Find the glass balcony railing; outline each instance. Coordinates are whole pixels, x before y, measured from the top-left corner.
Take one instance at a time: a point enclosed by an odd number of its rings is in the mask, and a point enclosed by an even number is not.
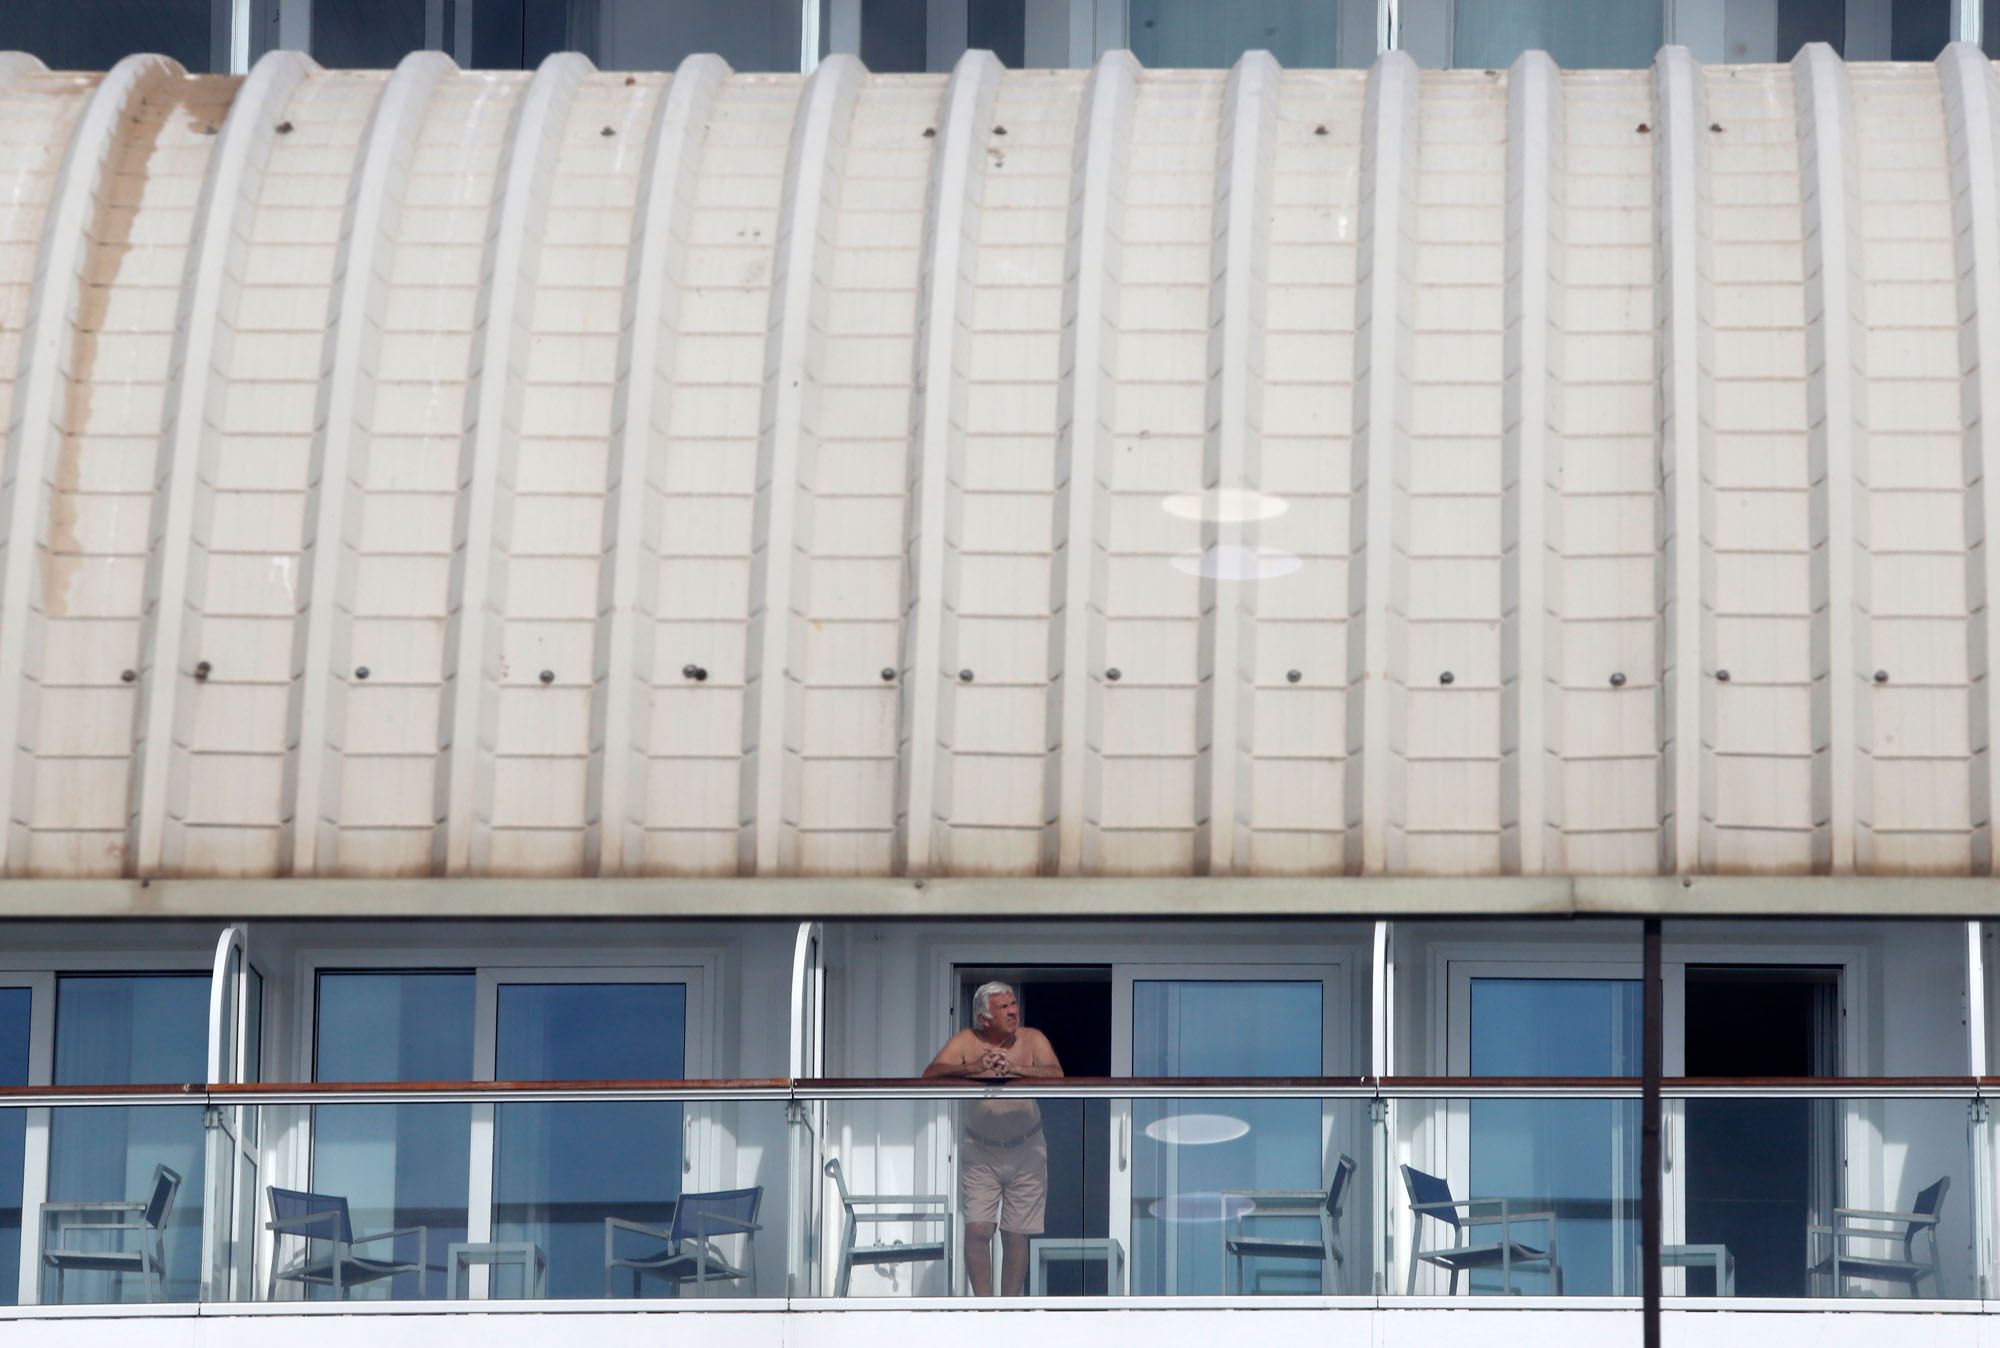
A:
[[[1636,1081],[1072,1081],[992,1088],[970,1083],[831,1082],[11,1089],[0,1095],[0,1267],[0,1302],[56,1304],[518,1300],[886,1299],[1008,1293],[1053,1297],[1458,1296],[1637,1297],[1640,1285],[1640,1100]],[[1663,1279],[1668,1297],[1982,1298],[1993,1217],[1984,1165],[1994,1146],[1980,1082],[1667,1083],[1662,1137]]]

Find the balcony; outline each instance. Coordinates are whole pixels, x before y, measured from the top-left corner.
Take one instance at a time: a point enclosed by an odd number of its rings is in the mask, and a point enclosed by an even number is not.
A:
[[[26,1088],[0,1094],[0,1153],[50,1161],[9,1170],[16,1192],[0,1196],[0,1284],[29,1326],[82,1314],[135,1316],[632,1310],[844,1312],[968,1308],[981,1263],[1022,1260],[1023,1307],[1053,1312],[1111,1298],[1127,1308],[1321,1310],[1355,1314],[1502,1307],[1596,1317],[1634,1307],[1638,1288],[1638,1083],[1628,1079],[1480,1080],[1077,1080],[1041,1086],[829,1081]],[[1664,1161],[1666,1290],[1677,1314],[1737,1308],[1978,1310],[1990,1277],[1987,1096],[2000,1082],[1964,1080],[1669,1081]],[[961,1166],[1013,1149],[1047,1177],[1035,1234],[969,1249]],[[1798,1156],[1797,1177],[1741,1173],[1731,1159],[1757,1133],[1771,1134]]]

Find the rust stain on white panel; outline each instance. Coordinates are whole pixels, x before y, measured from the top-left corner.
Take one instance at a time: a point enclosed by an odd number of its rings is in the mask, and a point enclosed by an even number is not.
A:
[[[955,75],[872,76],[843,56],[812,76],[733,74],[711,57],[661,75],[471,73],[426,53],[386,77],[273,58],[248,86],[137,57],[103,80],[0,58],[0,744],[5,874],[875,875],[1803,872],[1984,873],[1993,863],[1996,586],[1987,431],[2000,259],[1993,67],[1961,46],[1930,67],[1845,65],[1818,47],[1790,67],[1701,67],[1672,47],[1647,71],[1562,72],[1536,54],[1507,71],[1286,71],[1259,55],[1230,71],[1149,72],[1117,53],[1091,71],[1007,72],[982,55]]]

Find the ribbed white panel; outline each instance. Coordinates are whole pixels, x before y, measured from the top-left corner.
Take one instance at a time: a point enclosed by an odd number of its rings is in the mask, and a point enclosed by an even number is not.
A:
[[[123,61],[95,90],[75,127],[45,230],[29,329],[23,340],[0,511],[9,539],[0,572],[0,733],[12,761],[0,775],[0,814],[8,840],[0,871],[120,874],[127,865],[135,688],[153,672],[139,639],[145,610],[150,506],[160,465],[159,438],[183,261],[207,157],[237,81],[191,81],[166,59],[135,56]]]
[[[940,636],[940,754],[936,807],[945,872],[1029,875],[1055,865],[1063,769],[1083,766],[1060,752],[1064,697],[1086,692],[1087,676],[1074,683],[1064,676],[1069,562],[1087,563],[1091,549],[1068,552],[1059,520],[1077,451],[1091,463],[1095,444],[1064,437],[1064,407],[1074,383],[1063,376],[1076,351],[1097,338],[1069,323],[1071,303],[1082,303],[1081,248],[1099,249],[1102,235],[1074,232],[1082,81],[1063,71],[1000,79],[987,124],[971,143],[983,160],[976,211],[967,210],[977,243],[961,260],[971,290],[964,303],[963,457],[946,499],[945,617]],[[1073,504],[1090,512],[1094,497]]]
[[[1857,360],[1864,323],[1857,273],[1862,261],[1856,240],[1851,117],[1844,69],[1829,47],[1815,43],[1803,49],[1792,63],[1800,145],[1805,281],[1809,479],[1816,498],[1808,508],[1812,525],[1813,661],[1813,746],[1824,761],[1815,769],[1814,855],[1836,874],[1853,872],[1868,805],[1857,793],[1857,758],[1866,737],[1857,733],[1857,719],[1867,704],[1858,701],[1857,604],[1866,602],[1867,562],[1859,553],[1857,518],[1867,510],[1867,488],[1860,475],[1866,456],[1866,384]]]
[[[1967,47],[1930,66],[1845,66],[1817,47],[1789,67],[1700,67],[1670,47],[1650,71],[1420,71],[1399,53],[1367,72],[1288,72],[1254,54],[1229,72],[1146,72],[1120,53],[1087,72],[1010,73],[975,55],[952,76],[871,76],[843,56],[804,81],[693,59],[671,78],[598,74],[561,57],[535,77],[465,73],[429,54],[385,77],[272,58],[244,83],[138,58],[101,82],[0,56],[0,733],[6,873],[719,874],[1961,872],[1991,867],[1996,585],[1986,447],[2000,216],[1993,68]]]
[[[899,681],[883,680],[881,670],[899,667],[910,592],[906,500],[910,496],[925,227],[937,138],[921,134],[944,116],[939,82],[887,81],[860,88],[845,132],[838,182],[824,218],[824,296],[816,302],[815,341],[822,345],[804,424],[813,441],[810,473],[803,472],[796,554],[800,588],[794,593],[790,644],[797,703],[790,713],[798,778],[796,869],[815,874],[880,874],[893,868],[902,740]]]
[[[1058,763],[1056,871],[1070,875],[1101,870],[1102,772],[1104,637],[1096,617],[1103,603],[1100,553],[1109,530],[1105,479],[1108,472],[1109,372],[1117,356],[1116,334],[1121,330],[1129,145],[1139,69],[1127,52],[1107,52],[1091,73],[1078,119],[1070,207],[1056,479],[1059,495],[1052,543],[1060,560],[1060,655],[1051,676]]]
[[[1202,596],[1211,654],[1203,692],[1208,744],[1201,775],[1207,778],[1208,854],[1196,862],[1214,875],[1247,869],[1254,784],[1247,769],[1246,737],[1256,679],[1253,656],[1259,582],[1234,575],[1223,560],[1231,556],[1253,566],[1262,537],[1256,510],[1230,511],[1222,503],[1258,493],[1262,480],[1266,294],[1271,241],[1273,176],[1280,70],[1267,52],[1251,52],[1237,61],[1225,89],[1216,167],[1207,360],[1203,489],[1203,554],[1214,559]]]
[[[1983,810],[1975,812],[1973,697],[1968,660],[1973,577],[1968,560],[1980,556],[1969,530],[1981,460],[1964,457],[1978,410],[1962,402],[1967,367],[1961,363],[1960,249],[1945,91],[1937,73],[1847,66],[1850,115],[1850,222],[1855,254],[1854,402],[1866,428],[1857,459],[1856,791],[1857,869],[1881,873],[1964,873],[1972,867]]]
[[[332,800],[336,846],[322,868],[419,874],[443,868],[454,727],[452,692],[460,673],[463,570],[473,562],[468,542],[472,464],[465,453],[472,424],[485,280],[490,271],[516,107],[528,84],[527,77],[479,75],[442,81],[430,96],[415,138],[403,200],[380,262],[386,284],[371,293],[366,321],[379,324],[357,415],[361,423],[348,478],[359,490],[343,522],[346,553],[335,598],[348,625],[334,640],[344,650],[341,716],[329,731],[341,745],[339,786]],[[476,660],[463,676],[475,684],[487,668]],[[462,742],[468,755],[478,750],[475,733]]]
[[[1988,416],[1988,408],[2000,412],[2000,358],[1992,371],[1984,369],[1984,355],[2000,352],[2000,133],[2000,98],[1994,68],[1975,48],[1954,44],[1938,58],[1947,121],[1957,340],[1950,349],[1959,374],[1962,423],[1956,478],[1967,484],[1964,513],[1966,586],[1969,616],[1962,653],[1948,648],[1927,652],[1926,672],[1941,683],[1955,675],[1968,684],[1966,719],[1970,769],[1968,813],[1973,830],[1968,851],[1973,873],[1989,873],[1995,864],[1994,809],[2000,798],[2000,758],[1992,739],[2000,718],[2000,628],[1993,605],[2000,600],[2000,550],[1992,532],[2000,525],[2000,475],[1987,471],[1989,448],[2000,434],[2000,422]]]
[[[744,796],[752,790],[744,752],[758,713],[747,686],[753,559],[759,546],[759,432],[771,322],[771,288],[791,133],[800,104],[799,82],[744,78],[723,83],[701,128],[701,171],[691,185],[688,230],[679,286],[669,291],[660,320],[671,332],[671,348],[663,346],[658,431],[663,443],[658,522],[645,537],[658,558],[641,567],[640,606],[653,617],[643,640],[652,647],[642,855],[628,870],[733,875],[742,863]]]
[[[946,665],[947,623],[953,627],[949,650],[960,655],[955,606],[947,599],[948,554],[962,554],[967,541],[964,520],[972,309],[978,278],[974,272],[985,203],[989,144],[998,146],[1002,167],[1014,141],[999,138],[1012,130],[992,117],[1002,69],[990,52],[967,52],[954,69],[939,122],[923,133],[938,143],[927,209],[918,363],[908,473],[911,502],[901,531],[911,560],[907,655],[882,669],[885,681],[902,680],[900,755],[905,768],[898,795],[902,842],[892,853],[910,874],[927,875],[938,869],[943,849],[937,821],[952,814],[953,746],[944,739],[945,703],[954,703],[955,667]]]
[[[1713,314],[1702,303],[1709,271],[1709,220],[1702,194],[1709,143],[1704,74],[1684,48],[1666,48],[1655,63],[1653,118],[1642,125],[1657,147],[1654,162],[1657,280],[1654,308],[1658,328],[1656,384],[1660,409],[1658,464],[1661,527],[1658,560],[1662,666],[1661,844],[1659,869],[1667,873],[1693,873],[1714,857],[1712,817],[1713,779],[1706,760],[1713,737],[1715,682],[1723,676],[1704,655],[1714,647],[1709,568],[1705,566],[1709,523],[1714,507],[1710,473],[1716,443],[1710,405],[1703,397],[1704,360],[1717,343],[1710,329]]]
[[[1512,630],[1503,645],[1501,724],[1501,860],[1504,869],[1536,875],[1548,868],[1551,835],[1561,824],[1550,812],[1550,760],[1561,753],[1550,713],[1549,664],[1560,595],[1551,593],[1550,490],[1560,456],[1552,394],[1554,332],[1562,311],[1557,259],[1560,255],[1563,120],[1561,75],[1545,53],[1528,52],[1509,71],[1503,372],[1502,603]]]
[[[75,122],[89,108],[97,77],[47,75],[34,58],[10,53],[0,58],[0,191],[0,283],[0,522],[0,665],[10,680],[0,687],[0,875],[25,869],[15,822],[16,776],[25,766],[17,757],[23,700],[34,694],[27,684],[28,568],[39,532],[40,478],[47,465],[39,453],[23,477],[22,456],[27,448],[13,430],[27,350],[39,340],[48,351],[58,339],[41,319],[49,293],[39,261],[53,244],[48,215],[65,182],[62,171]],[[42,661],[41,676],[83,681],[84,670],[56,671]],[[26,549],[9,544],[16,538],[30,541]]]
[[[669,485],[663,480],[664,456],[657,451],[667,402],[658,392],[676,359],[675,328],[667,321],[678,314],[686,273],[693,191],[706,119],[729,68],[720,58],[701,54],[684,60],[658,104],[630,228],[613,404],[604,557],[599,574],[605,600],[598,635],[603,732],[598,751],[599,872],[612,876],[636,868],[644,849],[643,812],[647,777],[649,722],[655,707],[671,695],[657,689],[652,625],[657,606],[651,581],[659,569],[659,520]]]
[[[1351,868],[1357,859],[1359,790],[1350,777],[1348,714],[1351,558],[1360,531],[1353,517],[1355,332],[1362,119],[1368,79],[1358,71],[1280,77],[1271,170],[1271,220],[1261,317],[1261,399],[1258,465],[1259,515],[1283,505],[1284,510],[1257,523],[1256,545],[1300,560],[1295,583],[1259,587],[1244,599],[1255,617],[1245,637],[1252,679],[1243,729],[1248,754],[1240,785],[1248,847],[1237,864],[1248,873],[1329,874]]]
[[[521,843],[502,862],[510,870],[575,872],[581,867],[587,746],[586,719],[591,676],[588,648],[595,624],[595,529],[601,526],[602,490],[588,494],[584,521],[537,519],[533,501],[516,511],[526,434],[568,426],[602,444],[609,434],[608,404],[591,428],[586,398],[572,379],[530,401],[525,386],[534,338],[536,289],[545,263],[553,180],[571,106],[592,66],[576,53],[558,53],[544,60],[514,112],[483,262],[462,453],[457,591],[452,600],[455,644],[444,692],[450,751],[442,757],[445,815],[443,870],[450,875],[492,868],[495,831],[510,830]],[[517,643],[505,642],[505,617],[561,619],[565,606],[573,617],[564,633],[530,631]],[[561,698],[575,723],[568,754],[557,751],[549,722],[561,720]],[[525,835],[557,833],[554,857]],[[571,357],[573,370],[587,369],[588,354],[579,344]],[[529,706],[521,695],[539,685],[544,695]],[[573,281],[573,264],[554,279]]]
[[[1563,112],[1553,224],[1551,323],[1549,548],[1555,572],[1549,580],[1547,669],[1555,701],[1548,714],[1551,832],[1544,868],[1553,872],[1649,873],[1659,862],[1664,814],[1660,784],[1663,642],[1659,607],[1660,505],[1659,409],[1654,406],[1656,273],[1660,265],[1652,207],[1655,128],[1652,82],[1645,73],[1605,71],[1562,75]]]
[[[207,831],[199,865],[206,872],[267,874],[275,864],[274,808],[282,798],[283,756],[238,757],[225,766],[193,757],[197,722],[269,734],[284,723],[286,683],[233,658],[239,651],[206,650],[207,614],[285,613],[295,600],[290,571],[243,575],[232,554],[214,548],[214,485],[219,474],[227,400],[233,392],[274,430],[300,428],[306,401],[297,390],[259,392],[250,378],[233,387],[223,363],[235,352],[234,316],[250,259],[277,261],[271,250],[248,248],[249,225],[273,146],[293,130],[284,109],[316,66],[297,52],[264,57],[245,81],[221,126],[201,129],[218,137],[194,219],[194,239],[175,328],[164,449],[152,505],[148,620],[141,634],[142,649],[164,653],[141,695],[135,747],[136,870],[146,875],[183,870],[190,862],[185,831],[192,811]],[[254,682],[262,695],[254,703],[223,691]],[[249,846],[241,850],[220,834],[240,830]],[[264,517],[275,533],[286,533],[281,519]]]
[[[1396,731],[1406,713],[1409,670],[1401,646],[1407,597],[1407,480],[1399,469],[1408,399],[1400,361],[1409,344],[1414,305],[1414,267],[1419,98],[1418,72],[1408,55],[1391,51],[1370,71],[1364,122],[1355,351],[1352,523],[1354,564],[1349,583],[1348,762],[1360,765],[1360,869],[1372,874],[1405,866],[1404,735]]]
[[[792,135],[775,250],[757,457],[758,519],[764,527],[752,553],[747,669],[751,677],[755,714],[744,750],[749,774],[743,798],[743,867],[760,875],[793,874],[800,866],[804,814],[803,635],[809,616],[817,483],[827,402],[828,296],[835,268],[832,218],[841,187],[862,74],[858,61],[837,54],[819,65],[805,85]]]

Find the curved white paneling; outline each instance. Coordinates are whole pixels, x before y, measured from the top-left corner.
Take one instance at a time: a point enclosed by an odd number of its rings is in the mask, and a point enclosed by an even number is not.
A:
[[[1088,72],[1010,72],[974,53],[950,76],[872,76],[846,56],[801,77],[734,74],[712,56],[635,76],[556,56],[533,77],[466,72],[428,53],[383,76],[273,55],[242,81],[135,57],[100,79],[0,54],[0,874],[1403,874],[1989,871],[2000,658],[1987,355],[2000,305],[2000,168],[1994,67],[1958,46],[1932,66],[1847,66],[1819,47],[1789,65],[1703,69],[1672,47],[1647,71],[1564,72],[1536,53],[1506,71],[1286,71],[1255,53],[1229,71],[1150,72],[1116,52]]]

